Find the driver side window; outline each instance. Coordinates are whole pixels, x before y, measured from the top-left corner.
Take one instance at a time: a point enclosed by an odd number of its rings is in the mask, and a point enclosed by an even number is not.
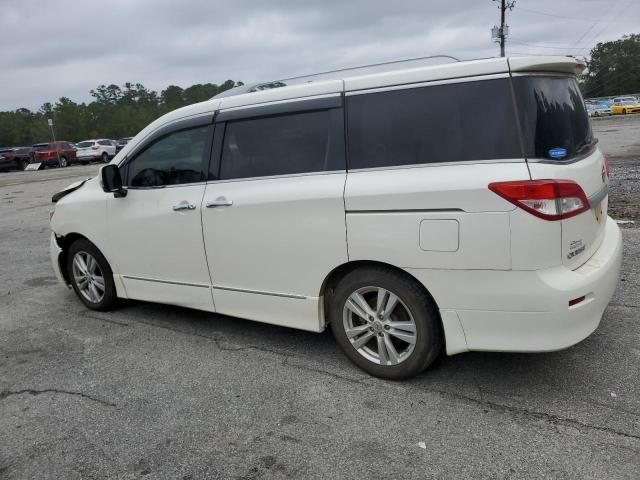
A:
[[[210,130],[213,126],[209,125],[190,129],[173,132],[157,140],[140,153],[127,166],[127,186],[134,188],[159,187],[200,182],[204,180],[203,168],[208,152],[207,148]]]

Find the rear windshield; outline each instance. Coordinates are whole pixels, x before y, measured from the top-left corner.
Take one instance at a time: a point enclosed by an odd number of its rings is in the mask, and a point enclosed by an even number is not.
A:
[[[90,147],[94,145],[94,142],[92,141],[85,141],[77,144],[77,147],[80,148],[85,148]]]
[[[52,148],[50,144],[46,143],[48,144],[37,144],[33,145],[33,148],[36,150],[47,150]]]
[[[529,158],[537,158],[558,161],[568,160],[581,154],[589,152],[595,144],[588,116],[584,102],[575,79],[570,77],[556,77],[533,76],[529,77],[513,77],[513,83],[522,130],[525,156]]]

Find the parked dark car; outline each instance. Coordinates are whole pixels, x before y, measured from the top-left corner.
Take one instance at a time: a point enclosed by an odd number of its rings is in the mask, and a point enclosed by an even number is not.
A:
[[[116,153],[117,153],[124,148],[124,146],[134,137],[125,137],[116,141]]]
[[[30,147],[0,147],[0,168],[16,168],[22,170],[24,170],[31,161],[33,153],[33,149]]]
[[[65,167],[71,163],[76,161],[76,148],[70,142],[62,141],[56,141],[56,142],[36,144],[31,147],[35,150],[34,160],[32,161],[42,163],[46,166],[58,166],[58,156],[60,160],[60,166]]]

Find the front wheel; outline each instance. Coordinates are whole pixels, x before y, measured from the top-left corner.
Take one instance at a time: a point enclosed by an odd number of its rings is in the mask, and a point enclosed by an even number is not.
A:
[[[103,152],[101,158],[103,163],[107,163],[109,162],[109,158],[107,153],[105,152]]]
[[[59,166],[63,168],[68,166],[68,162],[66,157],[62,156],[61,158],[60,156],[60,162]]]
[[[358,366],[374,376],[390,379],[402,379],[418,375],[435,360],[442,349],[442,336],[439,316],[433,302],[415,280],[391,269],[372,267],[364,267],[347,274],[337,286],[329,302],[329,318],[334,336],[345,354]]]
[[[622,112],[622,114],[627,114],[627,110],[625,109],[623,109]]]
[[[116,291],[112,272],[106,260],[99,250],[90,242],[84,239],[79,239],[74,242],[69,249],[66,260],[67,272],[73,288],[80,300],[90,309],[103,311],[113,309],[117,303]]]

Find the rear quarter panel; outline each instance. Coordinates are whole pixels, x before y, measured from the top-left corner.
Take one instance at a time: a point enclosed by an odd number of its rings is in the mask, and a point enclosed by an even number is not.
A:
[[[515,207],[490,191],[487,184],[496,181],[528,179],[529,175],[525,162],[515,160],[512,162],[438,165],[350,172],[347,178],[345,201],[349,255],[349,260],[372,260],[386,262],[403,268],[486,269],[506,270],[511,268],[510,239],[510,213]]]

